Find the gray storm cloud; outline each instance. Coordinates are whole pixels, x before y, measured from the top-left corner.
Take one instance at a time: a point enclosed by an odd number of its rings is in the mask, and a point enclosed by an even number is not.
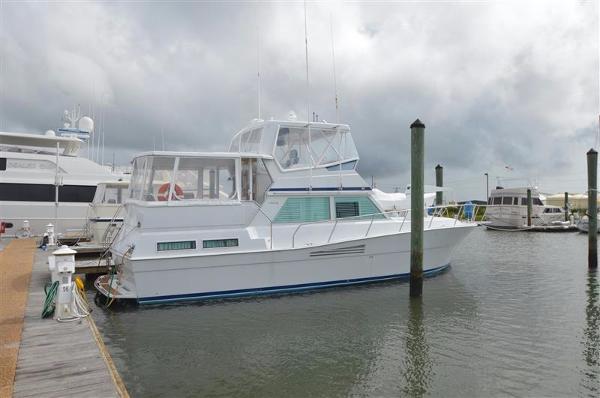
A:
[[[310,89],[310,109],[329,121],[335,120],[331,30],[335,44],[336,66],[341,121],[351,125],[361,154],[360,170],[365,176],[375,175],[384,189],[408,183],[410,123],[419,116],[427,126],[427,179],[432,180],[435,163],[445,165],[447,181],[453,181],[467,196],[482,195],[482,174],[525,177],[536,181],[546,190],[583,190],[585,186],[585,151],[595,143],[599,106],[598,5],[591,1],[567,2],[561,1],[344,3],[332,1],[307,5]],[[5,2],[1,6],[0,130],[40,131],[59,126],[62,110],[79,103],[86,114],[92,106],[98,123],[104,124],[107,154],[115,152],[123,164],[136,152],[162,147],[163,136],[168,149],[205,150],[223,149],[232,134],[257,115],[257,52],[261,58],[262,117],[283,117],[292,109],[303,119],[307,113],[304,49],[304,11],[302,3],[113,3],[27,3]]]

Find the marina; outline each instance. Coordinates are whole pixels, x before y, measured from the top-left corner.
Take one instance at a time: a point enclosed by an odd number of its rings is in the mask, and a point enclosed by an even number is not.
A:
[[[600,397],[600,274],[598,270],[598,149],[600,145],[600,3],[587,1],[476,1],[307,2],[84,2],[80,4],[0,2],[0,398],[51,397],[501,397]]]

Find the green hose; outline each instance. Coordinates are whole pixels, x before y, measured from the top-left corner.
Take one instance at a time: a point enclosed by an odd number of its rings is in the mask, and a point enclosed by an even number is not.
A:
[[[51,316],[54,312],[55,308],[55,303],[54,303],[57,292],[58,291],[59,283],[60,282],[56,281],[52,283],[47,283],[44,288],[46,296],[42,313],[42,318],[46,318]]]

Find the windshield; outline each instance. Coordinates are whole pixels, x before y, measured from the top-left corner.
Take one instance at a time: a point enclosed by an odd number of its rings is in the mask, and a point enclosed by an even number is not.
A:
[[[358,154],[351,135],[349,131],[336,128],[298,127],[281,127],[278,133],[274,155],[281,168],[285,170],[315,167],[326,167],[337,164],[358,160]]]

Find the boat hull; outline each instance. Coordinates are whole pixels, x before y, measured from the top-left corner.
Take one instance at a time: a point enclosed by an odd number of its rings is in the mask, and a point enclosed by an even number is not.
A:
[[[96,282],[97,289],[105,295],[117,298],[134,298],[141,304],[161,303],[188,300],[214,299],[269,294],[277,294],[408,278],[410,274],[410,233],[398,233],[323,245],[283,250],[273,250],[213,255],[146,258],[125,258],[121,272],[108,289],[109,276],[100,277]],[[446,228],[426,231],[424,242],[424,275],[434,275],[448,268],[452,251],[473,228],[469,226],[458,228]]]
[[[25,220],[29,221],[30,233],[33,236],[39,236],[46,232],[46,225],[51,224],[55,225],[54,229],[56,234],[64,234],[73,233],[81,235],[84,233],[85,225],[87,221],[89,204],[87,203],[60,203],[57,210],[54,202],[0,201],[0,220],[14,224],[12,228],[6,231],[6,236],[19,236],[24,233],[23,228],[23,223]]]

